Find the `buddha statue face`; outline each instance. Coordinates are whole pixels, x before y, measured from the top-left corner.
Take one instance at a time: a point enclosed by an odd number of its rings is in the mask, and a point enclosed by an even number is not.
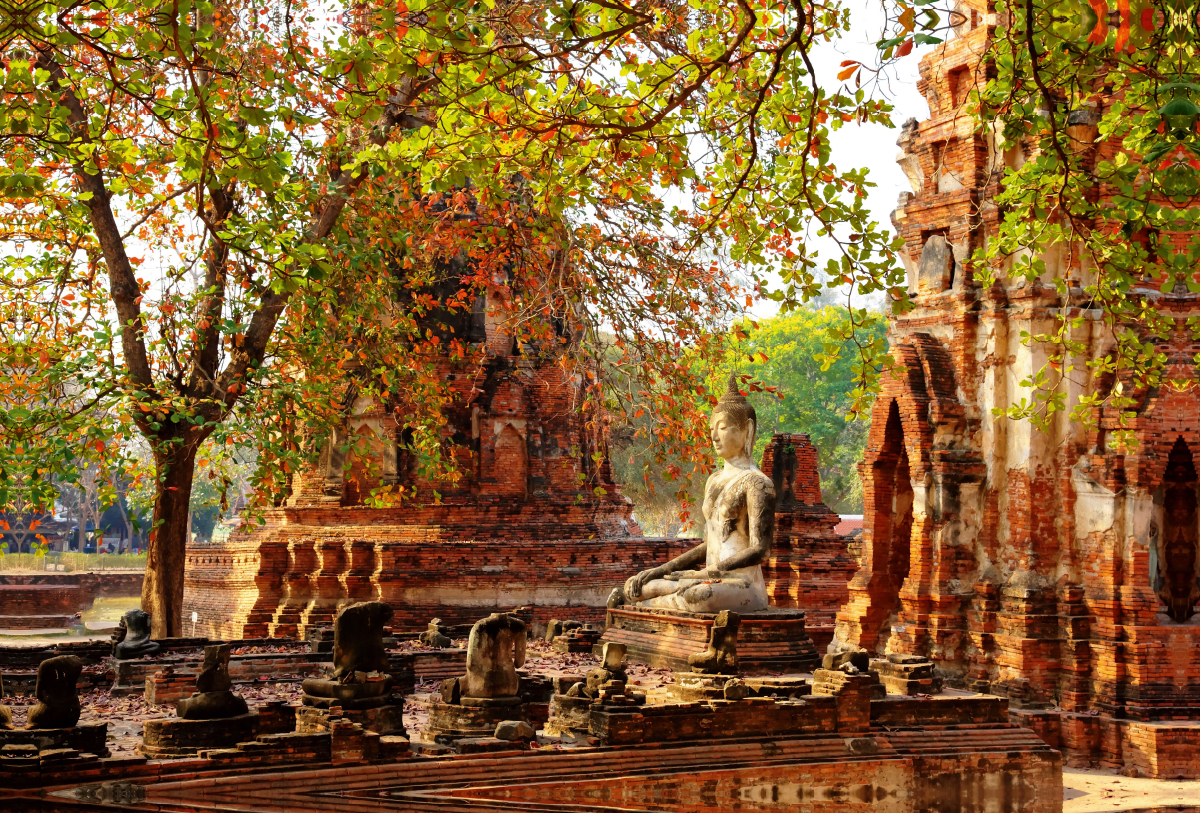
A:
[[[726,461],[752,455],[755,433],[756,414],[743,395],[739,394],[735,378],[731,376],[726,394],[719,401],[710,418],[710,436],[715,453]]]
[[[738,421],[731,414],[715,412],[710,421],[710,435],[714,450],[722,459],[728,460],[740,457],[747,454],[752,447],[753,441],[753,421]]]

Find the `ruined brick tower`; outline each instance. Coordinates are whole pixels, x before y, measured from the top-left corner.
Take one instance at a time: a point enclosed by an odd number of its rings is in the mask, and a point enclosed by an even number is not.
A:
[[[1200,627],[1193,612],[1197,594],[1197,457],[1200,453],[1200,392],[1185,320],[1200,314],[1200,296],[1141,289],[1180,325],[1165,350],[1175,385],[1140,393],[1134,425],[1138,446],[1124,455],[1110,448],[1106,435],[1117,427],[1115,415],[1100,414],[1098,431],[1088,432],[1061,414],[1048,432],[992,414],[1030,393],[1019,383],[1044,365],[1046,350],[1021,343],[1021,332],[1046,333],[1063,302],[1048,279],[1034,284],[1004,279],[986,290],[975,282],[968,259],[995,229],[1000,215],[993,201],[1006,168],[1026,160],[1022,144],[1000,144],[978,129],[964,104],[971,89],[987,80],[983,54],[994,33],[995,14],[974,0],[959,7],[968,15],[956,37],[922,60],[920,86],[932,112],[927,122],[910,121],[901,134],[899,161],[912,186],[895,211],[916,309],[892,320],[888,337],[903,374],[886,380],[873,412],[870,440],[861,469],[865,491],[862,566],[851,582],[849,600],[838,615],[835,646],[926,655],[957,685],[1009,697],[1014,717],[1033,728],[1074,762],[1123,767],[1154,776],[1200,776],[1200,728],[1163,721],[1200,721]],[[1108,349],[1099,319],[1088,319],[1078,335],[1096,355]],[[1094,119],[1081,112],[1070,125],[1081,142],[1095,139]],[[1050,276],[1079,277],[1060,257],[1046,257]],[[1107,382],[1090,380],[1063,386],[1068,399]]]
[[[497,290],[478,295],[473,311],[450,316],[443,327],[485,352],[482,363],[444,363],[442,374],[457,396],[444,412],[462,479],[453,485],[438,484],[438,500],[404,451],[406,428],[397,424],[394,411],[346,387],[344,424],[325,440],[317,463],[292,477],[290,498],[266,514],[266,527],[247,526],[222,541],[188,546],[183,616],[198,613],[197,632],[228,639],[262,636],[302,636],[312,627],[330,623],[339,608],[359,600],[381,600],[392,604],[397,628],[423,627],[435,615],[449,621],[473,621],[491,611],[535,604],[537,615],[599,620],[610,588],[632,572],[674,557],[684,542],[644,538],[632,516],[632,506],[612,481],[603,434],[588,430],[579,408],[583,385],[578,376],[517,346],[498,314]],[[390,508],[371,507],[370,492],[386,485],[401,486],[416,496]],[[347,439],[360,439],[370,450],[346,463]]]

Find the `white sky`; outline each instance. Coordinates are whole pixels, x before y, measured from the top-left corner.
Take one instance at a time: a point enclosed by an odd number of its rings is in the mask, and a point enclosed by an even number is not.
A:
[[[890,217],[901,192],[912,190],[895,160],[899,150],[896,144],[900,126],[909,118],[926,119],[929,115],[928,105],[917,89],[919,59],[932,50],[934,46],[922,46],[900,61],[879,89],[893,104],[894,129],[871,123],[846,125],[832,135],[831,148],[833,162],[842,171],[856,167],[867,167],[869,180],[876,184],[869,194],[867,201],[876,221],[891,232]],[[876,46],[883,18],[878,0],[850,0],[852,30],[844,41],[815,50],[811,57],[825,88],[831,91],[841,85],[836,78],[843,60],[854,59],[871,66],[878,60]],[[768,300],[755,303],[752,313],[757,317],[768,317],[777,313],[777,303]]]

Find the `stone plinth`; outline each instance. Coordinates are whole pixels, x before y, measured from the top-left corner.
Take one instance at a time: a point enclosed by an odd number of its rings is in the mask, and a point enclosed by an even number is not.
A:
[[[303,733],[318,733],[330,731],[336,721],[343,720],[358,724],[365,730],[388,736],[402,736],[406,733],[403,721],[403,703],[391,703],[373,708],[357,709],[349,709],[339,706],[324,708],[305,706],[298,709],[296,715],[296,731]]]
[[[0,731],[0,747],[8,745],[35,745],[39,751],[50,751],[62,749],[72,749],[81,753],[93,754],[100,757],[107,757],[109,753],[107,747],[107,723],[79,725],[67,728],[53,728],[45,729]]]
[[[151,759],[177,758],[197,755],[201,750],[231,748],[242,742],[252,741],[259,733],[259,716],[256,711],[239,716],[217,720],[189,720],[174,718],[145,721],[143,727],[143,742],[138,748],[139,752]]]
[[[598,656],[604,643],[612,642],[626,644],[628,659],[654,666],[689,672],[688,656],[706,650],[715,614],[693,614],[672,610],[641,608],[627,605],[609,611],[609,626],[594,650]],[[743,675],[810,671],[821,662],[815,647],[805,630],[805,613],[801,611],[772,608],[762,612],[741,614],[737,642],[738,658]]]
[[[888,693],[896,695],[939,694],[943,687],[943,679],[937,675],[933,662],[921,656],[899,655],[893,654],[884,659],[871,659],[871,669],[878,674]]]
[[[490,704],[486,705],[459,705],[435,701],[430,704],[430,721],[423,738],[431,742],[450,744],[459,739],[492,737],[498,723],[509,720],[529,720],[528,704],[519,702],[509,705]]]
[[[260,735],[286,733],[296,729],[296,708],[282,703],[273,702],[265,704],[247,714],[219,720],[189,720],[174,718],[148,720],[143,723],[143,742],[138,748],[139,752],[152,759],[176,758],[194,756],[203,750],[233,748],[239,744],[253,740]]]
[[[738,700],[758,697],[780,699],[798,699],[812,694],[812,686],[806,679],[796,676],[781,677],[733,678],[729,676],[689,674],[676,674],[676,682],[668,688],[670,696],[678,702],[706,702],[710,700]]]

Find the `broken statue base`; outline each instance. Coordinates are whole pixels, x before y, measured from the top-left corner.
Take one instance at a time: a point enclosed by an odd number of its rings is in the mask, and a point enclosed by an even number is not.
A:
[[[688,656],[707,650],[715,615],[626,605],[608,610],[608,627],[593,651],[598,657],[605,643],[625,644],[628,658],[653,666],[683,672],[691,671]],[[809,672],[821,663],[813,642],[805,630],[805,613],[799,610],[768,608],[758,612],[741,613],[737,641],[738,670],[744,675]]]
[[[500,723],[507,721],[530,721],[530,707],[518,697],[487,699],[463,698],[464,704],[450,704],[438,700],[431,703],[429,725],[423,737],[426,741],[449,745],[460,739],[491,737]]]

